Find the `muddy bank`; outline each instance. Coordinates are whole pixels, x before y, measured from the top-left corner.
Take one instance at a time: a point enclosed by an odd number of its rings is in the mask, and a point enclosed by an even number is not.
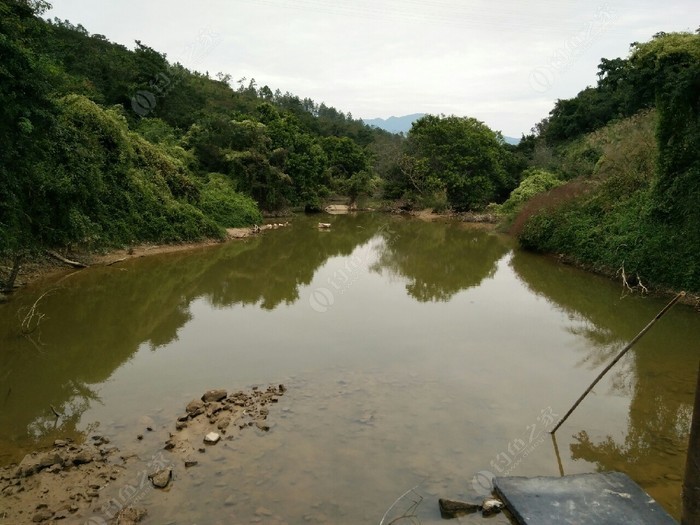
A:
[[[114,524],[125,525],[139,522],[149,513],[149,501],[161,491],[167,492],[177,480],[190,475],[206,452],[234,440],[247,429],[256,429],[262,437],[274,424],[267,419],[286,389],[283,385],[227,393],[224,389],[211,390],[186,405],[180,414],[173,414],[170,428],[156,429],[150,426],[134,429],[134,443],[116,446],[108,436],[93,434],[80,443],[68,439],[55,441],[52,448],[27,454],[20,463],[0,469],[0,524],[17,525],[57,521],[68,523],[98,525]]]
[[[71,252],[50,254],[46,252],[23,262],[15,284],[16,288],[65,274],[72,271],[80,271],[84,268],[106,266],[115,266],[131,259],[153,255],[186,251],[220,244],[229,241],[242,240],[260,235],[267,231],[292,226],[289,221],[269,223],[259,226],[240,228],[227,228],[226,233],[226,240],[206,239],[197,242],[174,244],[155,244],[145,243],[121,249],[111,250],[105,253],[86,252],[78,250]],[[0,260],[0,283],[4,282],[5,277],[11,272],[11,260]],[[0,293],[0,302],[8,299],[7,294]]]

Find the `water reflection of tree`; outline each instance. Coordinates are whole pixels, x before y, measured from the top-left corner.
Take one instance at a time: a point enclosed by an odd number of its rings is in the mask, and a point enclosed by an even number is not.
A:
[[[477,286],[485,279],[493,276],[496,270],[498,260],[504,256],[508,250],[503,241],[496,236],[477,229],[462,227],[453,223],[423,223],[415,221],[402,221],[393,223],[391,228],[383,233],[385,243],[379,254],[379,259],[373,266],[373,270],[379,272],[385,271],[408,279],[405,290],[419,302],[438,301],[446,301],[460,291]]]
[[[134,264],[122,264],[78,274],[54,285],[58,289],[41,300],[40,309],[47,317],[33,336],[36,345],[21,335],[17,310],[32,304],[42,292],[38,290],[18,295],[14,302],[0,305],[0,441],[10,441],[9,449],[27,451],[49,441],[58,434],[79,436],[77,429],[82,413],[99,398],[93,386],[104,382],[144,344],[153,349],[176,340],[178,331],[191,319],[190,306],[193,300],[205,296],[213,305],[256,304],[268,309],[297,300],[299,286],[310,282],[317,268],[332,256],[350,254],[357,245],[374,236],[383,219],[367,215],[336,220],[331,232],[319,232],[314,221],[301,219],[288,229],[278,230],[262,237],[197,251],[149,257]],[[4,456],[0,445],[0,464],[21,458]],[[62,415],[58,422],[51,411],[54,406]]]
[[[235,250],[222,256],[210,269],[202,284],[201,289],[214,306],[258,304],[262,308],[271,310],[282,304],[290,304],[299,299],[299,287],[310,284],[318,268],[332,257],[350,255],[357,246],[366,242],[375,235],[385,220],[382,216],[364,215],[345,216],[326,219],[333,223],[329,231],[319,230],[311,220],[298,220],[289,228],[280,230],[262,240],[257,240],[255,249],[241,252]]]
[[[596,464],[599,470],[617,470],[625,472],[642,485],[674,514],[678,513],[680,482],[677,477],[683,470],[692,406],[698,355],[696,343],[700,338],[700,323],[695,312],[677,306],[641,340],[632,351],[625,367],[616,369],[613,388],[631,397],[627,432],[622,442],[610,436],[596,443],[585,431],[578,432],[570,448],[573,460],[582,459]],[[574,326],[571,331],[587,339],[588,345],[583,363],[592,368],[600,368],[628,341],[632,339],[663,306],[663,301],[633,297],[621,298],[620,289],[613,283],[536,256],[520,252],[514,255],[511,264],[516,273],[533,292],[543,297],[566,313]]]

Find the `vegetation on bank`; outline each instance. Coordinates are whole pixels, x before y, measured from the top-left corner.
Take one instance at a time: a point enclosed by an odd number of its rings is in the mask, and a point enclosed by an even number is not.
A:
[[[240,79],[234,89],[230,75],[192,72],[137,40],[133,51],[67,21],[41,19],[49,5],[44,0],[0,0],[0,222],[0,259],[12,261],[12,271],[0,274],[0,288],[11,288],[22,258],[46,249],[97,248],[128,245],[144,241],[173,242],[222,237],[226,228],[260,223],[262,210],[273,212],[290,208],[318,211],[341,194],[351,203],[366,196],[392,201],[402,208],[497,213],[528,249],[557,254],[610,273],[620,270],[646,284],[700,291],[700,117],[700,34],[656,34],[650,42],[633,44],[629,59],[601,60],[597,84],[569,100],[561,100],[518,146],[507,145],[500,134],[474,118],[425,114],[405,136],[384,132],[322,103]]]
[[[629,59],[603,60],[600,66],[598,87],[585,89],[574,99],[558,102],[550,114],[519,147],[528,150],[530,166],[550,171],[566,183],[534,197],[524,205],[513,223],[513,230],[524,247],[537,251],[561,254],[570,259],[608,273],[624,273],[631,285],[640,284],[700,291],[700,141],[700,34],[681,33],[669,34],[660,33],[647,43],[634,43]]]
[[[489,201],[505,198],[518,182],[518,169],[500,135],[472,118],[425,116],[407,138],[373,128],[333,108],[241,78],[233,89],[231,75],[191,72],[138,40],[133,51],[67,21],[40,18],[50,6],[44,0],[0,0],[0,141],[0,258],[13,260],[14,271],[0,280],[10,289],[22,258],[45,249],[101,248],[147,241],[172,242],[224,236],[223,228],[260,222],[260,210],[275,212],[291,207],[319,211],[328,199],[343,194],[352,202],[367,195],[401,199],[406,208],[431,203],[437,207],[463,209],[484,207]]]

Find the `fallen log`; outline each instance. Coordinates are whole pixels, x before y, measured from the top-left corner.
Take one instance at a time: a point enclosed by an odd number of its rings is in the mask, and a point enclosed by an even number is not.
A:
[[[50,256],[74,268],[87,268],[88,266],[86,264],[68,259],[53,251],[47,250],[46,253]]]

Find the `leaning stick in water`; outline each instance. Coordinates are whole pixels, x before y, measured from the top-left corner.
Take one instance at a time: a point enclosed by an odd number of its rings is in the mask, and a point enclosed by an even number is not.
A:
[[[598,376],[593,382],[578,399],[570,409],[550,432],[553,435],[558,429],[568,418],[595,386],[603,377],[633,346],[671,307],[682,297],[685,296],[685,292],[681,291],[637,334],[602,372]]]

